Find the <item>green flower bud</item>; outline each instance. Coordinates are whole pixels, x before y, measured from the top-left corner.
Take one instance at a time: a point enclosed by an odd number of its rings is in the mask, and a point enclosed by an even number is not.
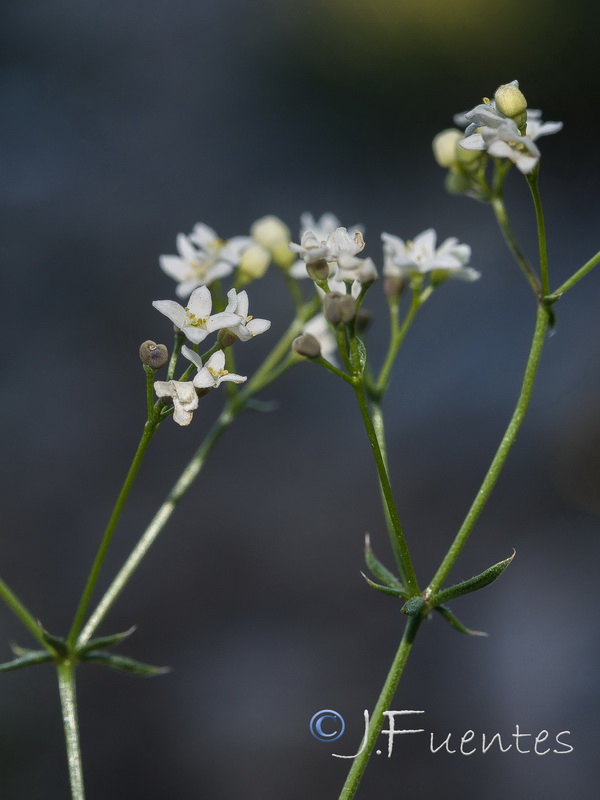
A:
[[[239,338],[229,329],[225,328],[219,330],[217,337],[218,342],[225,348],[232,346]]]
[[[516,122],[518,117],[525,113],[527,108],[527,101],[525,97],[518,87],[513,84],[506,84],[499,87],[496,91],[494,97],[497,109],[508,117],[513,118]]]
[[[446,129],[435,136],[432,143],[433,153],[438,164],[443,167],[448,168],[457,161],[457,149],[458,141],[464,138],[464,133],[457,129]]]
[[[294,339],[291,346],[293,351],[302,356],[309,358],[315,358],[319,357],[321,353],[321,349],[319,341],[315,337],[310,334],[306,333]]]
[[[333,292],[325,296],[324,301],[324,313],[326,318],[334,325],[350,322],[356,316],[356,301],[349,295],[343,295],[337,292]]]
[[[239,265],[239,271],[240,285],[245,285],[250,282],[262,278],[268,268],[271,260],[270,251],[260,244],[253,244],[246,248],[242,254]]]
[[[268,249],[273,249],[278,245],[283,244],[287,246],[291,239],[291,235],[288,227],[278,218],[272,215],[268,215],[257,220],[251,227],[251,234],[257,243]]]
[[[391,298],[396,298],[400,296],[406,286],[406,282],[404,278],[390,276],[385,278],[383,286],[384,294]]]
[[[148,366],[155,370],[160,368],[165,365],[169,357],[168,349],[165,345],[157,344],[151,340],[147,340],[140,345],[139,354],[140,358],[143,364]]]

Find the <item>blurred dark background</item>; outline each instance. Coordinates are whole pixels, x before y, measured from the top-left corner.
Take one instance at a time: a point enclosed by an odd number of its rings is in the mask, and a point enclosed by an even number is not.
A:
[[[157,268],[160,253],[174,253],[176,234],[203,220],[225,237],[246,233],[255,218],[275,212],[297,232],[300,213],[334,211],[346,225],[364,223],[369,254],[380,264],[380,231],[410,238],[429,226],[471,244],[479,283],[448,283],[424,309],[406,344],[387,403],[392,475],[419,574],[427,581],[465,514],[513,409],[533,324],[534,305],[485,205],[447,195],[429,149],[432,136],[502,83],[518,78],[531,106],[566,124],[563,133],[540,141],[553,284],[558,285],[598,249],[598,6],[587,1],[444,0],[258,0],[253,2],[6,0],[2,5],[1,131],[3,424],[1,575],[52,632],[66,632],[110,508],[138,441],[145,412],[144,383],[136,349],[146,337],[169,343],[169,324],[151,308],[151,300],[173,296],[174,284]],[[296,800],[337,798],[349,764],[329,755],[356,751],[364,709],[373,705],[402,631],[398,602],[367,589],[360,575],[365,530],[383,560],[390,559],[368,445],[350,394],[329,375],[307,364],[297,367],[265,395],[280,404],[275,415],[244,416],[229,433],[103,627],[106,633],[140,625],[122,652],[173,668],[168,676],[144,681],[90,667],[77,673],[88,798]],[[461,637],[435,618],[423,630],[393,707],[427,712],[409,725],[458,741],[464,731],[502,734],[570,731],[571,754],[431,755],[425,733],[399,742],[391,759],[375,756],[357,796],[478,799],[594,797],[598,745],[597,626],[600,490],[600,275],[594,274],[559,303],[557,331],[549,340],[529,418],[454,578],[467,577],[517,550],[517,557],[499,584],[454,605],[467,625],[490,632],[489,639]],[[0,797],[5,800],[62,800],[69,792],[53,670],[39,666],[0,679]],[[156,437],[110,552],[103,584],[114,574],[219,409],[219,397],[209,397],[188,430],[166,423]],[[253,314],[274,319],[272,333],[243,347],[239,363],[249,374],[290,313],[276,273],[250,289]],[[510,212],[526,251],[535,257],[533,215],[524,181],[515,173],[508,182]],[[318,743],[308,732],[309,718],[325,707],[345,716],[349,732],[334,745]],[[368,352],[380,357],[388,325],[376,286]],[[32,643],[6,608],[0,612],[4,658],[11,642]]]

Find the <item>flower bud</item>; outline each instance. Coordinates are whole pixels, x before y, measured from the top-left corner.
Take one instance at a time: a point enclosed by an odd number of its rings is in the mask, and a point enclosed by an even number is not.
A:
[[[389,276],[385,278],[383,286],[384,293],[387,297],[396,298],[400,296],[406,285],[405,279],[401,277]]]
[[[513,118],[519,124],[518,118],[523,115],[527,108],[527,101],[525,97],[518,87],[513,83],[502,85],[496,90],[494,97],[497,109],[508,117]]]
[[[464,138],[464,133],[457,129],[446,129],[435,136],[433,140],[432,145],[434,156],[438,164],[443,167],[448,168],[457,161],[457,147],[458,141]]]
[[[229,329],[225,328],[219,330],[217,337],[218,342],[225,348],[232,346],[239,338]]]
[[[326,318],[334,325],[342,323],[347,323],[353,320],[356,314],[356,301],[349,295],[343,295],[337,292],[333,292],[326,295],[324,299],[324,313]]]
[[[329,267],[328,263],[325,259],[321,259],[313,262],[308,262],[306,265],[307,272],[310,278],[314,281],[321,281],[326,280],[329,276]]]
[[[358,311],[356,318],[356,329],[358,333],[365,331],[369,327],[371,323],[373,318],[371,312],[366,309],[362,308]]]
[[[294,339],[291,346],[293,351],[302,356],[309,358],[316,358],[320,356],[321,352],[321,347],[319,342],[313,335],[306,333]]]
[[[239,265],[239,276],[241,279],[241,283],[246,284],[254,280],[261,279],[267,270],[271,260],[269,251],[262,245],[257,243],[251,245],[244,250],[241,257]]]
[[[452,194],[465,194],[472,188],[472,181],[469,176],[462,171],[455,170],[451,170],[446,174],[445,183],[445,187],[448,192]]]
[[[268,215],[259,219],[252,224],[250,232],[255,241],[267,249],[272,249],[283,243],[287,246],[291,239],[291,235],[287,226],[278,218],[272,215]]]
[[[169,355],[167,347],[161,344],[157,344],[151,340],[147,340],[140,345],[139,354],[140,358],[143,364],[148,366],[155,370],[159,369],[167,362]]]

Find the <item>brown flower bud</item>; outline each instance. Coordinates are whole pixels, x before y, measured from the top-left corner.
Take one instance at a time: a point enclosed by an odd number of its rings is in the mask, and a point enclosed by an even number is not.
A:
[[[294,339],[291,346],[293,351],[304,357],[311,358],[316,358],[320,356],[321,352],[320,342],[312,335],[307,333]]]
[[[139,356],[143,364],[148,366],[155,370],[160,368],[165,365],[169,357],[169,353],[167,347],[162,344],[158,344],[148,339],[147,341],[143,342],[139,350]]]

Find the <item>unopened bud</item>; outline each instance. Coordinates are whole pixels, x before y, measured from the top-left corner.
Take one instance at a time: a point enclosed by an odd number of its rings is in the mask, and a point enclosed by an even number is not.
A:
[[[405,278],[390,276],[385,278],[383,287],[385,295],[392,298],[399,297],[403,291],[406,285]]]
[[[316,358],[320,356],[321,352],[321,347],[319,341],[312,335],[308,333],[305,333],[293,340],[291,347],[293,351],[304,357],[311,358]]]
[[[468,175],[461,171],[455,170],[451,170],[446,174],[445,183],[445,187],[448,192],[452,194],[464,194],[470,190],[472,186],[472,181]]]
[[[218,342],[225,348],[232,346],[239,338],[229,329],[225,328],[219,330],[217,337]]]
[[[251,227],[251,234],[257,243],[268,249],[272,249],[283,243],[287,246],[291,239],[290,229],[277,217],[272,215],[268,215],[257,220]]]
[[[356,301],[349,295],[343,295],[337,292],[333,292],[326,295],[324,299],[324,313],[326,318],[334,325],[342,323],[347,323],[353,320],[356,314]]]
[[[142,363],[156,370],[162,367],[167,362],[169,355],[167,347],[161,344],[157,344],[151,340],[147,340],[140,345],[139,354]]]
[[[253,244],[246,248],[242,254],[239,265],[239,275],[243,284],[246,284],[253,280],[257,280],[263,276],[267,270],[271,260],[270,252],[260,244]]]
[[[494,97],[496,107],[500,112],[513,119],[519,124],[518,118],[526,112],[527,106],[527,100],[516,84],[511,84],[501,85],[496,91]]]
[[[308,262],[306,266],[307,272],[310,278],[314,281],[321,281],[326,280],[329,276],[329,267],[328,263],[325,259],[321,259],[313,262]]]
[[[372,313],[362,307],[358,312],[356,318],[356,330],[359,332],[366,330],[370,325],[372,321]]]
[[[446,129],[435,136],[433,140],[432,145],[434,156],[438,164],[443,167],[448,168],[457,161],[457,145],[460,140],[464,138],[464,133],[457,129]]]

